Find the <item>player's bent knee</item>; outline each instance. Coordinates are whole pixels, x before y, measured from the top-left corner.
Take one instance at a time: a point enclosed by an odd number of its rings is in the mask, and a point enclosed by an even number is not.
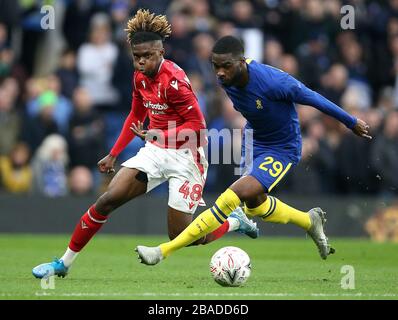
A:
[[[264,193],[264,196],[260,198],[259,197],[255,198],[254,198],[250,200],[245,201],[245,206],[249,208],[254,208],[258,207],[262,204],[267,200],[267,197]]]
[[[249,202],[253,201],[256,197],[256,194],[252,194],[254,193],[249,189],[243,189],[236,191],[235,192],[241,201],[246,203]]]

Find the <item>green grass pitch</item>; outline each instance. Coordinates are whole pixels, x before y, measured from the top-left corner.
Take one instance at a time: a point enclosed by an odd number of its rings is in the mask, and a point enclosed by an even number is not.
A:
[[[149,237],[97,235],[79,256],[66,279],[54,278],[54,289],[42,289],[40,280],[34,278],[31,273],[31,268],[62,254],[69,240],[69,236],[0,234],[0,241],[0,299],[130,299],[189,300],[275,299],[398,299],[398,257],[396,244],[378,244],[362,239],[332,239],[332,243],[338,252],[324,261],[320,259],[315,246],[309,238],[270,238],[264,237],[254,240],[240,236],[227,236],[207,246],[185,248],[156,266],[150,267],[140,264],[133,250],[137,244],[154,245],[166,240],[166,236]],[[248,252],[252,262],[252,273],[247,283],[242,287],[235,288],[221,287],[212,280],[208,267],[211,255],[222,246],[236,245]],[[347,274],[341,272],[344,265],[353,266],[355,273],[355,289],[342,289],[340,280]]]

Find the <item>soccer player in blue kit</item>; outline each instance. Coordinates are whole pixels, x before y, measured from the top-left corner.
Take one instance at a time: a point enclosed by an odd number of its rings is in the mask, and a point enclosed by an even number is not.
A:
[[[301,135],[298,117],[295,107],[295,103],[312,106],[340,121],[356,135],[370,139],[369,126],[362,120],[354,117],[324,97],[308,88],[303,84],[288,74],[271,66],[258,63],[253,60],[245,59],[243,46],[239,39],[227,35],[217,41],[212,51],[212,62],[217,78],[238,111],[248,120],[244,130],[244,140],[249,130],[252,130],[253,142],[248,148],[242,148],[242,160],[245,171],[242,177],[235,182],[218,198],[213,206],[200,214],[188,227],[173,240],[155,247],[137,246],[136,250],[142,263],[149,265],[156,264],[176,250],[186,246],[216,229],[224,222],[233,211],[242,210],[239,206],[243,202],[245,214],[250,217],[257,216],[266,222],[281,223],[292,223],[304,229],[311,237],[317,246],[321,259],[326,259],[329,254],[334,253],[324,232],[325,214],[320,208],[314,208],[306,212],[298,210],[269,195],[272,190],[301,159]],[[252,161],[245,163],[248,151],[252,156]]]

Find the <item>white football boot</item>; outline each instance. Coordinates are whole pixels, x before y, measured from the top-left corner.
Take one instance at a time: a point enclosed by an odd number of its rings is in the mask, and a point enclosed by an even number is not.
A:
[[[326,222],[326,213],[320,208],[312,208],[308,213],[310,217],[311,221],[311,228],[307,231],[308,235],[312,238],[318,248],[319,253],[322,259],[326,259],[328,255],[335,253],[335,249],[331,248],[327,238],[324,232],[324,225]]]
[[[155,265],[160,262],[163,258],[160,247],[152,247],[140,246],[140,245],[135,248],[135,250],[138,254],[140,262],[147,265]]]

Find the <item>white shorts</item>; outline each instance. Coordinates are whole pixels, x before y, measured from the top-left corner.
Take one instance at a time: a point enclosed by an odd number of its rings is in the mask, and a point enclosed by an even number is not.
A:
[[[129,168],[135,168],[147,174],[148,179],[147,188],[147,193],[164,182],[169,181],[169,196],[168,205],[176,210],[190,214],[194,214],[199,205],[206,205],[202,199],[202,194],[207,174],[208,164],[202,147],[197,149],[197,154],[195,157],[190,149],[168,149],[159,147],[148,141],[142,149],[133,157],[122,163],[122,166]]]

